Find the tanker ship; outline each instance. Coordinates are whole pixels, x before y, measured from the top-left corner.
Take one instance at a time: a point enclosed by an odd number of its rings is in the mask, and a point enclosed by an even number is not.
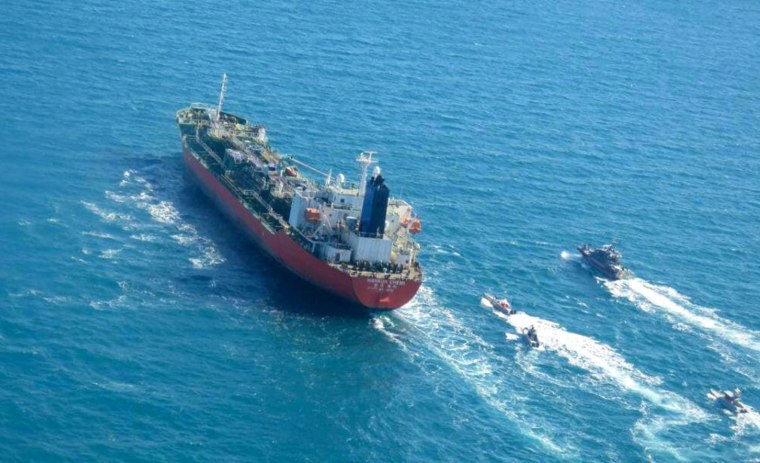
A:
[[[176,117],[183,146],[183,156],[189,175],[231,220],[240,226],[252,240],[288,270],[307,282],[351,302],[372,310],[389,310],[401,307],[414,297],[421,284],[422,272],[416,257],[420,247],[414,238],[423,226],[410,205],[401,199],[393,198],[372,152],[362,152],[357,159],[360,173],[358,184],[348,182],[343,174],[321,171],[291,156],[280,155],[269,143],[265,127],[253,124],[239,116],[222,111],[228,79],[225,73],[216,107],[195,103],[177,112]]]

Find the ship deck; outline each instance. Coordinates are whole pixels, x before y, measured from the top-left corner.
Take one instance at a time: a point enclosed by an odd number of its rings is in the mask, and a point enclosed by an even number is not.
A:
[[[284,232],[307,251],[315,255],[317,246],[323,243],[309,239],[299,230],[293,227],[254,189],[242,187],[226,175],[222,160],[217,152],[202,139],[201,132],[209,130],[213,125],[208,115],[208,108],[194,105],[188,108],[178,111],[177,118],[182,140],[189,150],[241,203],[265,227],[272,233]],[[262,144],[255,136],[255,127],[248,125],[244,119],[227,113],[222,113],[222,125],[226,130],[227,140],[234,148],[260,158],[264,164],[278,163],[282,158],[266,144]],[[373,278],[387,280],[420,281],[423,276],[417,263],[397,271],[380,267],[368,271],[354,263],[336,263],[324,261],[331,267],[355,277]],[[259,148],[255,153],[248,146],[255,146]]]

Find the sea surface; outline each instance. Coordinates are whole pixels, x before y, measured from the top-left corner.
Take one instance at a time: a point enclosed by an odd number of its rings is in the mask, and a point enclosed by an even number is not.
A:
[[[760,461],[760,161],[760,4],[756,1],[514,1],[302,2],[56,1],[3,1],[0,22],[0,460],[4,461],[612,461]],[[267,125],[274,147],[327,170],[357,178],[356,154],[376,149],[393,195],[412,202],[423,221],[420,258],[427,277],[416,299],[395,313],[367,315],[298,282],[245,240],[184,177],[174,111],[196,101],[215,104],[222,72],[230,76],[225,108]],[[580,262],[575,245],[616,241],[636,279],[605,282]],[[711,388],[742,388],[751,412],[738,418],[725,413],[705,396]],[[506,319],[479,305],[483,291],[506,295],[522,314]],[[544,346],[530,350],[516,337],[520,329],[534,325]]]

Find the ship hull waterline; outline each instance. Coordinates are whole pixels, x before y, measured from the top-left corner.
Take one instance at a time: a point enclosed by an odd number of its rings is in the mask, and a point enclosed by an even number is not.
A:
[[[369,310],[392,310],[401,307],[412,299],[421,285],[421,281],[386,278],[381,275],[377,277],[353,276],[331,266],[308,252],[282,230],[275,232],[271,231],[255,216],[226,188],[217,179],[198,159],[185,144],[183,150],[183,157],[189,176],[216,204],[228,218],[239,225],[254,242],[290,272],[314,286]]]

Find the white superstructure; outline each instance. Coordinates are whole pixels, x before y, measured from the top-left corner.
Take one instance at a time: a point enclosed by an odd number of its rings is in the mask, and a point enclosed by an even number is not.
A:
[[[377,162],[371,158],[373,153],[362,153],[357,159],[361,167],[360,186],[345,186],[342,174],[337,175],[338,181],[332,182],[330,174],[322,187],[307,181],[294,188],[288,223],[315,244],[316,253],[321,247],[322,257],[333,262],[354,262],[379,263],[403,266],[413,262],[418,246],[411,236],[414,232],[410,225],[420,221],[413,216],[412,207],[404,200],[393,198],[388,199],[383,236],[364,236],[358,231],[367,180],[367,171],[370,165]],[[377,167],[371,180],[380,174]]]

